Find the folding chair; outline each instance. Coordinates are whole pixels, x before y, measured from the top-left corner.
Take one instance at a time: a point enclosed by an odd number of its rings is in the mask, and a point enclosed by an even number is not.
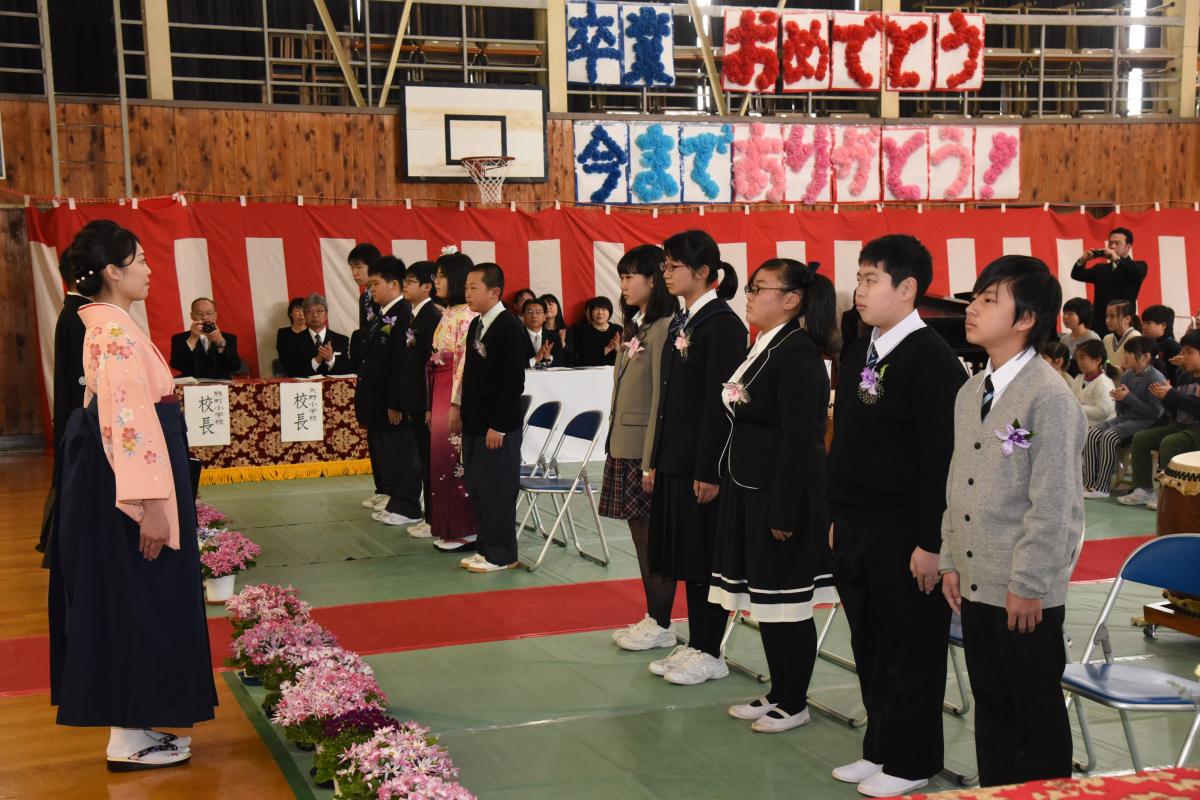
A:
[[[522,419],[525,420],[528,414],[533,399],[531,395],[522,395],[519,401],[519,405]],[[528,429],[528,423],[526,420],[523,432]]]
[[[572,542],[580,557],[606,567],[610,559],[609,549],[595,500],[595,488],[591,485],[587,473],[588,462],[598,442],[604,416],[601,411],[585,411],[575,416],[564,429],[547,464],[549,475],[521,477],[520,490],[528,499],[528,509],[517,527],[517,538],[524,532],[527,520],[532,516],[537,530],[544,536],[545,542],[536,561],[526,568],[532,572],[540,566],[551,544],[559,542],[556,538],[565,517]],[[596,524],[603,555],[597,556],[585,550],[580,543],[578,533],[570,507],[571,498],[576,495],[584,495]],[[588,441],[588,447],[579,468],[573,477],[567,478],[557,476],[557,459],[564,443],[569,438]],[[551,496],[557,515],[549,531],[545,530],[537,504],[537,498],[543,495]],[[566,546],[567,535],[564,529],[561,545]]]
[[[1122,567],[1107,596],[1080,662],[1067,664],[1062,680],[1062,688],[1069,693],[1118,711],[1135,771],[1144,772],[1128,711],[1190,712],[1195,715],[1175,766],[1184,767],[1200,727],[1200,683],[1150,667],[1114,663],[1106,622],[1126,581],[1187,594],[1200,594],[1200,534],[1175,534],[1148,541],[1132,553]],[[1089,772],[1097,766],[1095,752],[1082,702],[1076,702],[1075,707],[1088,759],[1086,764],[1074,764],[1079,771]],[[1102,648],[1103,661],[1090,662],[1096,644]]]
[[[539,405],[525,421],[522,434],[522,442],[531,427],[545,430],[545,435],[542,445],[532,463],[521,465],[519,474],[522,478],[540,475],[547,475],[550,471],[545,456],[551,441],[561,413],[562,405],[560,401],[549,401]],[[523,418],[532,400],[531,396],[522,396]],[[519,512],[521,497],[519,497],[517,507]]]

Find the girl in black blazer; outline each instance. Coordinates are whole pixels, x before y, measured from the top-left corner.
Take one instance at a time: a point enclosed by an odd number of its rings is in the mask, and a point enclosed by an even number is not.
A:
[[[835,325],[835,293],[832,283],[809,266],[790,259],[770,259],[758,269],[747,286],[747,319],[762,332],[742,363],[723,384],[722,399],[728,421],[716,552],[709,599],[736,613],[748,611],[759,624],[772,682],[769,695],[729,709],[731,717],[752,721],[754,731],[777,733],[808,723],[806,695],[816,656],[816,630],[812,615],[815,594],[821,589],[832,600],[832,568],[825,538],[829,523],[825,503],[825,435],[830,387],[822,352],[828,350]]]
[[[721,607],[708,602],[708,587],[713,565],[722,452],[729,433],[721,403],[721,387],[745,354],[747,329],[725,300],[733,296],[738,282],[731,266],[721,260],[716,242],[704,231],[686,231],[664,241],[663,278],[670,293],[682,299],[685,307],[672,322],[663,348],[659,394],[649,481],[652,485],[649,547],[651,572],[686,583],[690,644],[676,648],[668,657],[651,663],[650,670],[673,683],[687,685],[725,677],[729,672],[719,649],[727,614]],[[719,287],[710,289],[720,272]]]

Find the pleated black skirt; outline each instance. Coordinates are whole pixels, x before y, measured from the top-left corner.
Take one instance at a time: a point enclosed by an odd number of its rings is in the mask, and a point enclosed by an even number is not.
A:
[[[115,475],[103,451],[94,401],[88,408],[74,411],[68,423],[62,448],[63,462],[52,537],[49,612],[51,655],[51,703],[58,706],[57,723],[71,726],[184,727],[213,718],[216,699],[200,570],[193,491],[190,479],[185,425],[178,404],[156,405],[172,468],[179,511],[180,550],[164,548],[154,561],[147,561],[138,552],[139,526],[115,506]]]
[[[652,572],[665,577],[686,581],[709,582],[712,571],[718,516],[722,500],[721,496],[706,505],[697,503],[693,487],[694,479],[690,476],[671,475],[659,471],[656,476],[651,504],[648,552]]]

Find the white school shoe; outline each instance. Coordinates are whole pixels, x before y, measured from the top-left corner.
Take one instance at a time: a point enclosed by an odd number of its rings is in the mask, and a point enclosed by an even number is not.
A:
[[[390,495],[380,494],[372,507],[378,511],[385,510],[387,505],[390,500]]]
[[[749,703],[736,705],[729,707],[728,712],[732,718],[748,721],[755,721],[763,717],[773,710],[777,708],[777,704],[769,702],[767,696],[763,696]]]
[[[643,618],[633,625],[621,627],[613,630],[612,635],[614,642],[619,642],[620,638],[624,636],[633,630],[646,625],[648,620],[652,619],[647,613]]]
[[[190,749],[190,745],[192,741],[192,737],[188,736],[180,736],[171,733],[158,731],[151,729],[144,729],[143,734],[149,739],[151,744],[173,744],[180,749]]]
[[[416,519],[407,517],[403,515],[383,510],[373,515],[373,519],[390,526],[402,526],[411,525],[417,521]]]
[[[422,520],[409,529],[409,535],[418,538],[432,538],[432,531],[430,525],[426,522]]]
[[[763,733],[781,733],[808,724],[811,720],[810,714],[807,708],[795,714],[788,714],[774,706],[771,711],[753,722],[751,726],[753,731]]]
[[[648,666],[649,670],[654,674],[661,677],[666,675],[667,672],[675,666],[690,658],[699,652],[686,645],[678,645],[664,658],[650,662]]]
[[[114,753],[110,752],[106,754],[107,769],[111,772],[124,772],[168,768],[188,763],[191,756],[190,748],[183,748],[170,743],[151,744],[132,753]]]
[[[627,629],[624,635],[616,639],[617,645],[624,650],[633,651],[641,651],[674,646],[678,641],[674,631],[670,628],[661,628],[653,618],[648,617],[635,625]]]
[[[509,564],[495,564],[481,556],[477,561],[467,564],[465,568],[469,572],[477,574],[503,571],[515,569],[519,566],[519,562],[515,561]]]
[[[1088,490],[1083,493],[1084,499],[1105,499],[1109,498],[1110,494],[1108,491],[1102,490]]]
[[[881,771],[858,784],[858,790],[861,794],[871,797],[881,798],[896,797],[907,795],[927,785],[929,780],[909,780],[888,775]]]
[[[1118,503],[1128,506],[1143,506],[1156,501],[1157,495],[1151,490],[1141,488],[1137,488],[1131,492],[1117,499]]]
[[[678,664],[664,675],[664,679],[668,682],[677,685],[697,685],[710,680],[717,680],[727,677],[729,673],[728,667],[723,657],[714,657],[704,652],[694,651],[698,653],[682,664]]]
[[[1158,509],[1159,497],[1157,491],[1153,497],[1148,500],[1146,504],[1146,509],[1153,511],[1157,511]]]
[[[362,501],[361,505],[367,508],[376,509],[377,505],[381,498],[385,498],[385,495],[375,493]]]
[[[859,784],[873,776],[882,772],[882,764],[878,764],[865,759],[861,759],[852,763],[835,768],[832,772],[832,776],[837,780],[848,783]]]
[[[478,553],[474,553],[458,561],[461,568],[468,568],[473,564],[485,561],[484,557]]]

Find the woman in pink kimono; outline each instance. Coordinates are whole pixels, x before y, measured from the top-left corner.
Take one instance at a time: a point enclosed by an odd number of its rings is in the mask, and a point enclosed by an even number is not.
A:
[[[447,553],[475,550],[477,524],[463,479],[460,403],[462,378],[465,361],[468,328],[476,314],[470,310],[465,301],[465,282],[473,264],[470,258],[453,247],[446,247],[436,263],[435,284],[437,295],[445,310],[433,338],[433,350],[428,369],[430,384],[430,453],[433,519],[430,535],[436,538],[435,547]]]
[[[84,324],[84,407],[71,413],[63,439],[63,465],[50,560],[51,703],[58,706],[59,725],[111,727],[106,760],[112,772],[177,766],[190,759],[190,738],[154,730],[155,726],[184,728],[213,717],[216,700],[201,583],[195,513],[184,424],[168,366],[159,351],[129,315],[131,304],[148,296],[150,269],[135,235],[109,221],[94,221],[81,230],[65,256],[74,265],[78,291],[95,300],[78,311]]]

